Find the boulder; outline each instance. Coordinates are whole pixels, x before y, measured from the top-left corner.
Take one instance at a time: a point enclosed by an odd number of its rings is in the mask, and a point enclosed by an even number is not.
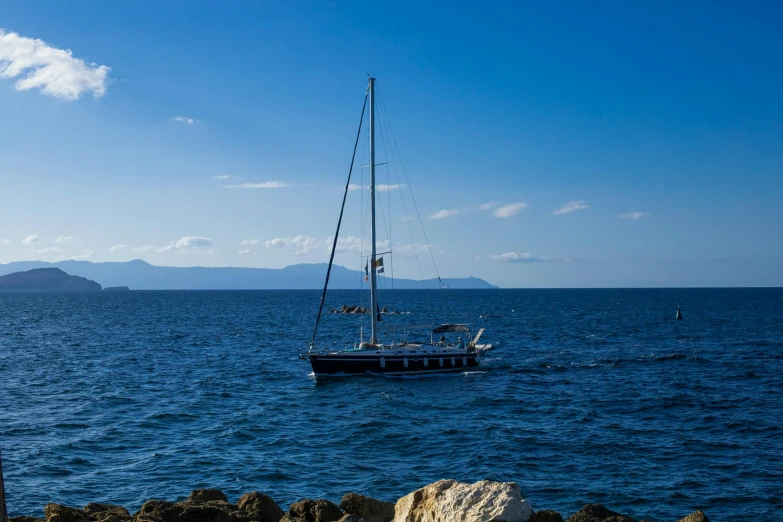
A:
[[[198,489],[191,492],[186,501],[191,503],[196,502],[219,501],[227,502],[228,500],[227,496],[220,490],[210,488],[208,489]]]
[[[287,514],[289,518],[297,517],[302,519],[307,522],[335,522],[343,517],[343,513],[338,506],[327,500],[315,500],[305,499],[291,505]]]
[[[357,515],[353,514],[346,514],[337,522],[368,522],[363,518]]]
[[[528,522],[564,522],[563,517],[558,513],[552,510],[544,510],[540,511],[534,512]]]
[[[84,512],[96,520],[103,520],[107,518],[111,515],[121,520],[126,520],[130,518],[130,514],[126,508],[118,505],[95,503],[90,502],[83,509]]]
[[[352,493],[347,493],[342,499],[339,506],[345,513],[357,515],[367,522],[391,522],[394,518],[394,504],[390,502],[385,502],[363,495]]]
[[[39,518],[25,515],[20,515],[22,516],[10,517],[9,522],[44,522],[44,520]]]
[[[144,520],[152,522],[176,522],[179,516],[184,510],[185,504],[153,499],[145,502],[137,513],[133,515],[134,521],[138,522]]]
[[[285,513],[281,509],[272,498],[267,495],[257,492],[251,492],[242,495],[237,503],[237,508],[242,511],[246,512],[254,520],[260,522],[279,522]]]
[[[228,509],[230,505],[226,503],[221,505],[209,504],[195,504],[185,503],[183,510],[177,518],[177,522],[235,522]]]
[[[481,522],[494,520],[508,522],[527,522],[532,514],[532,505],[523,498],[518,485],[513,482],[499,482],[486,480],[471,484],[460,483],[453,480],[441,480],[411,493],[396,502],[394,522]]]
[[[45,506],[44,511],[46,522],[92,522],[90,516],[81,510],[76,508],[64,506],[56,503],[50,503]]]
[[[698,510],[693,513],[679,520],[678,522],[709,522],[708,517],[700,510]]]
[[[578,512],[567,519],[567,522],[637,522],[631,518],[610,510],[600,504],[587,504]]]

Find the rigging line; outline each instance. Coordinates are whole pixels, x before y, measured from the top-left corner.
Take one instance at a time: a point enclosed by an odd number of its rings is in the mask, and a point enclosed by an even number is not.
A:
[[[416,247],[415,239],[410,222],[411,220],[407,212],[407,206],[405,199],[404,191],[400,188],[400,193],[406,218],[405,221],[406,221],[411,239],[411,245],[417,265],[420,276],[420,282],[424,288],[424,279],[420,261]],[[393,153],[391,156],[394,169],[398,184],[402,184],[399,176],[399,172]],[[380,92],[380,90],[375,85],[379,95],[379,101],[381,102],[381,106],[384,113],[386,112]],[[389,119],[387,113],[384,119],[389,126],[390,131],[391,129]],[[398,149],[398,156],[400,160],[400,163],[403,163]],[[419,220],[421,221],[420,215]]]
[[[399,148],[397,144],[395,135],[392,128],[385,106],[382,95],[379,89],[379,100],[381,103],[381,107],[384,113],[392,138],[395,147],[402,167],[402,169],[411,192],[411,197],[413,201],[421,226],[435,270],[438,278],[439,284],[442,288],[442,281],[440,277],[431,247],[427,237],[426,231],[424,227],[412,189],[402,158],[399,152]]]
[[[310,345],[310,350],[313,350],[318,327],[322,313],[323,307],[328,286],[329,279],[337,244],[340,227],[344,211],[346,199],[349,189],[350,181],[355,159],[356,152],[362,127],[363,119],[367,103],[368,93],[366,93],[361,114],[359,128],[357,132],[354,149],[344,192],[344,195],[335,235],[333,242],[324,288],[320,302],[319,309]]]
[[[386,162],[387,186],[387,205],[389,226],[387,232],[389,243],[389,250],[393,252],[392,223],[392,216],[390,198],[391,192],[391,188],[389,168],[389,162],[393,162],[393,151],[389,143],[389,152],[386,145],[387,139],[386,134],[384,131],[384,123],[383,118],[378,118],[380,124],[379,126],[384,155]],[[393,257],[390,253],[390,268],[392,295],[392,307],[395,303],[394,280],[393,261]]]

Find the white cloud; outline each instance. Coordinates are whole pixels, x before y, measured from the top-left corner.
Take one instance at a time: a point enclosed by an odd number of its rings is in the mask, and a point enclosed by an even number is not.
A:
[[[187,249],[205,247],[210,247],[214,241],[210,238],[195,236],[184,236],[178,240],[156,250],[159,252],[163,252],[175,249]]]
[[[22,244],[27,245],[33,244],[39,242],[41,238],[38,234],[33,234],[28,236],[22,240]]]
[[[159,248],[154,245],[145,245],[141,246],[132,248],[133,253],[134,252],[150,252],[155,251]]]
[[[249,249],[245,249],[238,252],[239,255],[248,255],[252,253],[253,252]]]
[[[649,214],[651,213],[643,212],[628,212],[630,213],[620,214],[618,217],[622,219],[628,219],[637,220],[643,217],[651,215]]]
[[[59,244],[61,244],[69,242],[73,240],[73,236],[60,236],[55,239],[54,243]]]
[[[192,125],[200,123],[200,120],[188,117],[181,116],[171,117],[170,121],[174,122],[178,122],[185,123],[189,125]]]
[[[227,175],[223,174],[225,175],[220,175],[214,176],[214,179],[221,179],[219,180],[229,179],[230,177],[231,176]]]
[[[77,260],[86,259],[90,258],[95,256],[95,251],[87,249],[85,249],[82,255],[73,256],[71,259]]]
[[[228,185],[223,188],[238,189],[265,189],[282,188],[289,187],[292,186],[284,182],[276,181],[267,181],[269,182],[255,183],[245,183],[237,185]]]
[[[384,184],[378,184],[377,183],[376,188],[378,192],[388,192],[394,190],[398,190],[405,186],[404,184],[390,184],[392,185]]]
[[[494,202],[493,202],[490,202],[479,205],[477,208],[479,210],[490,210],[499,204]]]
[[[254,246],[259,244],[261,240],[257,239],[245,239],[240,243],[244,246]]]
[[[109,248],[108,250],[111,252],[121,251],[127,247],[127,245],[123,244],[118,244]]]
[[[430,220],[434,220],[441,219],[449,217],[456,215],[459,211],[455,209],[444,209],[431,214],[429,217]]]
[[[10,243],[10,240],[6,238],[0,238],[0,245],[6,245]]]
[[[587,205],[586,201],[570,201],[570,202],[563,204],[560,209],[554,212],[553,215],[560,215],[589,208],[589,205]]]
[[[36,253],[40,254],[55,253],[63,253],[66,251],[61,248],[56,246],[51,246],[53,247],[47,247],[36,251]]]
[[[348,189],[351,190],[358,190],[362,188],[364,188],[360,185],[351,183],[351,184],[348,185]],[[363,187],[366,188],[368,187]]]
[[[509,252],[503,254],[490,256],[491,259],[512,263],[524,263],[546,261],[551,260],[549,258],[538,256],[528,253]]]
[[[318,240],[309,236],[299,235],[299,236],[284,238],[276,238],[264,242],[267,248],[273,248],[294,247],[294,254],[302,255],[306,254],[316,249],[319,244]]]
[[[504,218],[513,216],[523,211],[529,207],[528,203],[523,202],[514,203],[505,205],[494,210],[493,215],[499,218]]]
[[[77,100],[83,93],[92,92],[96,99],[105,93],[109,82],[108,75],[110,67],[89,63],[73,57],[71,51],[56,48],[39,39],[27,38],[15,33],[10,33],[0,30],[0,77],[9,78],[21,77],[14,83],[14,88],[20,92],[36,88],[46,95],[66,100]]]

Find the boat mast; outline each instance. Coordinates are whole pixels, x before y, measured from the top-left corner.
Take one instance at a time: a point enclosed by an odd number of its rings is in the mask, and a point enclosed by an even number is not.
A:
[[[378,307],[377,303],[376,260],[376,237],[375,214],[375,142],[374,137],[375,115],[374,90],[375,78],[370,76],[369,81],[370,121],[370,132],[369,136],[370,140],[370,189],[371,211],[371,234],[372,248],[370,264],[371,275],[370,279],[371,323],[371,344],[377,344],[377,315]]]

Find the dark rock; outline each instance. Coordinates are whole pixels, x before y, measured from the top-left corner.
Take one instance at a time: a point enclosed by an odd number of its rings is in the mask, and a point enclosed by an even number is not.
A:
[[[541,510],[543,511],[534,512],[528,522],[563,522],[563,517],[558,513],[552,510]]]
[[[9,522],[44,522],[44,520],[39,518],[34,517],[25,515],[20,515],[22,516],[10,517]]]
[[[53,291],[100,292],[102,288],[100,284],[85,278],[70,275],[58,268],[41,268],[0,276],[0,291]]]
[[[177,522],[234,522],[231,515],[227,509],[230,505],[226,503],[221,505],[197,504],[186,503],[184,509],[177,519]]]
[[[633,519],[612,511],[600,504],[587,504],[578,512],[567,519],[567,522],[637,522]]]
[[[679,520],[678,522],[709,522],[708,517],[700,510],[698,510],[693,513]]]
[[[387,307],[384,306],[381,310],[382,313],[388,313],[388,311]]]
[[[381,501],[367,496],[353,493],[348,493],[343,496],[339,507],[346,513],[357,515],[369,522],[391,522],[394,518],[394,503]]]
[[[307,522],[307,520],[303,518],[297,517],[293,517],[286,514],[283,517],[279,522]]]
[[[271,497],[262,493],[254,492],[243,494],[237,503],[237,508],[251,516],[253,520],[260,522],[279,522],[284,513]]]
[[[327,500],[315,500],[305,499],[291,505],[287,514],[288,518],[296,517],[304,519],[307,522],[336,522],[344,515],[338,506]]]
[[[337,522],[368,522],[363,518],[357,515],[353,514],[346,514]]]
[[[92,519],[86,513],[79,509],[65,506],[55,503],[50,503],[45,506],[44,511],[46,522],[91,522]]]
[[[94,520],[103,520],[109,515],[113,515],[121,519],[130,519],[130,514],[126,508],[118,505],[94,503],[89,503],[82,509],[86,514],[91,516]]]
[[[196,502],[219,501],[227,502],[228,500],[227,496],[221,491],[217,489],[199,489],[197,490],[193,490],[185,502]]]
[[[184,510],[185,504],[159,500],[149,500],[144,503],[140,509],[133,517],[135,521],[146,520],[152,522],[176,522],[179,516]]]

